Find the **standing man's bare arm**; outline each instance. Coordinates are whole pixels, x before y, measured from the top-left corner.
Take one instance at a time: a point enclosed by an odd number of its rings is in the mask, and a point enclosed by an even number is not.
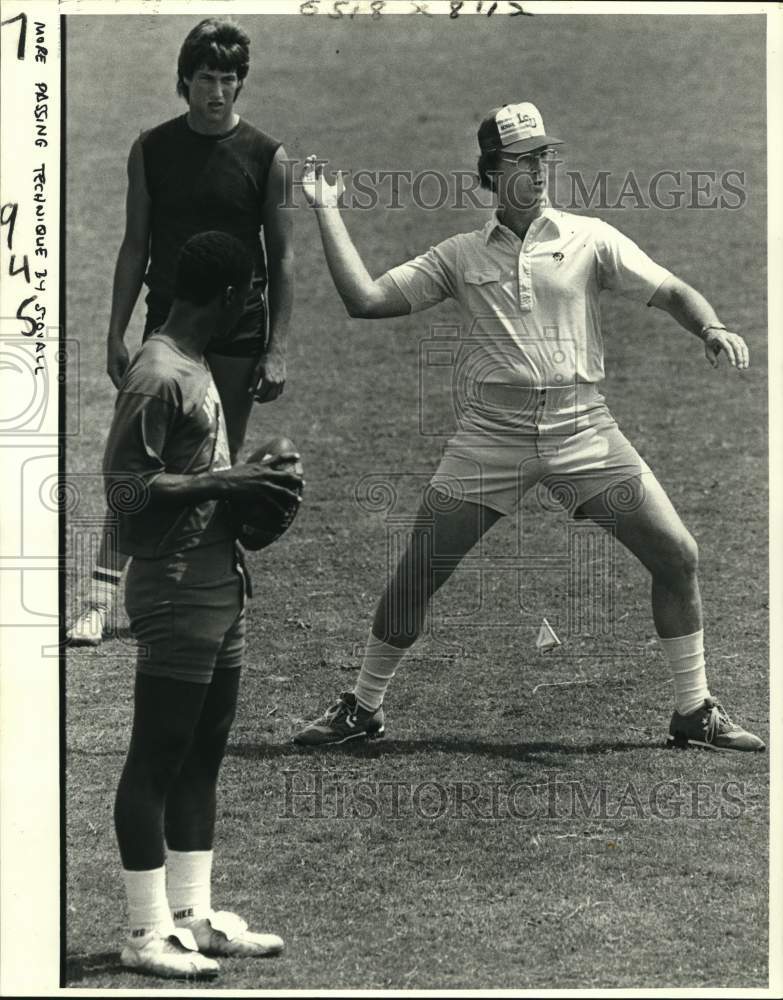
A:
[[[725,354],[731,366],[743,371],[749,367],[749,353],[744,338],[723,326],[714,309],[702,294],[674,275],[670,275],[655,292],[649,304],[668,313],[685,329],[697,336],[704,342],[706,358],[714,368],[718,365],[721,354]]]
[[[141,144],[138,138],[132,145],[127,163],[128,183],[126,202],[126,225],[115,268],[111,311],[107,344],[107,373],[116,387],[120,384],[129,363],[129,356],[124,341],[125,333],[141,289],[149,255],[150,223],[150,200],[146,184]]]
[[[283,392],[286,378],[286,346],[293,304],[294,284],[293,211],[291,166],[287,161],[285,150],[280,146],[271,164],[263,210],[264,239],[268,261],[269,338],[264,355],[260,358],[253,382],[255,399],[260,402],[272,401]]]
[[[323,167],[314,155],[307,158],[302,184],[307,201],[315,210],[327,262],[334,283],[350,316],[360,318],[380,318],[408,315],[412,308],[389,275],[385,274],[376,279],[371,277],[352,241],[341,216],[339,204],[343,189],[342,177],[338,173],[335,185],[330,185],[323,175]]]

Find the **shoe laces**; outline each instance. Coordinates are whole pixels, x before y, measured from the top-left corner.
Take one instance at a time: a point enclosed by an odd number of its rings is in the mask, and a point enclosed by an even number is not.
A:
[[[341,721],[344,716],[349,724],[355,723],[357,717],[356,708],[352,708],[348,700],[346,695],[342,695],[336,703],[328,708],[325,714],[326,721],[330,723]]]
[[[707,733],[707,739],[711,742],[716,735],[722,731],[726,731],[738,728],[721,704],[721,703],[714,699],[707,699],[705,702],[705,707],[708,711],[705,721],[705,726]]]

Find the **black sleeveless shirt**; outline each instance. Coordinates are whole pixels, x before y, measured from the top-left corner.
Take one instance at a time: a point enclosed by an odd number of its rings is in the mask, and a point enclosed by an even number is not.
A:
[[[261,234],[263,205],[270,166],[280,143],[242,120],[229,132],[220,136],[203,135],[192,130],[183,115],[140,134],[148,194],[151,199],[151,230],[150,259],[145,281],[151,291],[173,300],[176,259],[180,249],[191,236],[207,230],[216,230],[232,234],[246,245],[254,260],[254,283],[266,285],[267,271]]]

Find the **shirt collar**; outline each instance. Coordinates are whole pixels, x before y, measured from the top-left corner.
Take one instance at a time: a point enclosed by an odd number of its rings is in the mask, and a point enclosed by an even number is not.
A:
[[[549,225],[553,226],[557,234],[560,235],[559,213],[548,204],[543,209],[540,217],[531,224],[531,228],[534,226],[541,228],[545,225]],[[493,234],[499,231],[511,232],[498,218],[496,210],[483,229],[483,233],[485,245],[489,243],[489,241]]]

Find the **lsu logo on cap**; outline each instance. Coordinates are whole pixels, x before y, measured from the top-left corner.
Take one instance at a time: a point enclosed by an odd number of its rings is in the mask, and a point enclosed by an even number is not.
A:
[[[562,140],[546,135],[543,119],[537,107],[528,101],[493,108],[480,124],[477,135],[480,149],[486,151],[511,147],[515,151],[522,153],[544,146],[561,144]]]
[[[502,146],[506,146],[514,142],[544,134],[543,123],[536,107],[529,103],[524,103],[502,107],[496,115],[496,122]]]

